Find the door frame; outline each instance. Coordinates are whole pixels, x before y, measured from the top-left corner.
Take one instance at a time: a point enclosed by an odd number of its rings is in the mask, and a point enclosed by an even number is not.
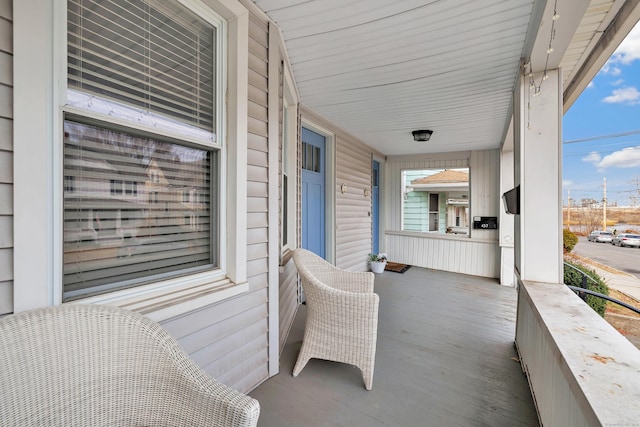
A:
[[[372,158],[372,162],[374,161],[378,162],[379,167],[378,174],[378,185],[379,189],[378,198],[378,244],[379,252],[383,253],[387,253],[386,246],[385,226],[387,215],[387,206],[385,203],[387,186],[385,181],[386,173],[385,175],[386,157],[373,153]]]
[[[302,116],[301,119],[301,127],[305,128],[318,134],[325,138],[325,236],[325,259],[330,263],[335,264],[335,200],[336,195],[335,184],[336,180],[335,175],[335,134],[329,130]],[[303,145],[300,137],[298,142],[299,146]],[[299,171],[300,176],[302,171]]]

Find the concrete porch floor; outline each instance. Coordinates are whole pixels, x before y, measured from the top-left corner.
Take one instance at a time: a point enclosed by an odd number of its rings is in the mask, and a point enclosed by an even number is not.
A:
[[[376,275],[375,288],[380,297],[379,327],[375,371],[372,391],[365,390],[360,371],[351,366],[312,358],[297,379],[290,375],[302,342],[306,306],[300,307],[280,361],[280,374],[268,380],[251,393],[261,404],[260,426],[533,426],[539,425],[527,381],[517,360],[514,342],[517,292],[511,288],[502,287],[494,280],[413,267],[403,274],[388,272]]]

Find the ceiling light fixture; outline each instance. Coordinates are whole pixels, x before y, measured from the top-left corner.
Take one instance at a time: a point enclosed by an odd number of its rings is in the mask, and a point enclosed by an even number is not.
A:
[[[433,132],[432,130],[416,130],[411,132],[414,138],[414,141],[419,142],[424,142],[429,141]]]

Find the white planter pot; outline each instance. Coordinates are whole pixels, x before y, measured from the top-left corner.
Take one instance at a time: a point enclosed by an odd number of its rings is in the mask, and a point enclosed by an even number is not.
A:
[[[371,271],[374,273],[381,273],[385,270],[386,262],[375,261],[371,261],[370,264]]]

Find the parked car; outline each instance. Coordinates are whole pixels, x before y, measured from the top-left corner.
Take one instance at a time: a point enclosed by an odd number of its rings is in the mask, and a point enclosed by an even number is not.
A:
[[[600,231],[596,230],[591,233],[591,234],[587,236],[588,241],[592,241],[598,243],[611,243],[614,236],[613,233],[606,231]]]
[[[624,233],[619,233],[612,239],[611,243],[618,246],[625,247],[636,247],[640,248],[640,235],[636,234]]]

